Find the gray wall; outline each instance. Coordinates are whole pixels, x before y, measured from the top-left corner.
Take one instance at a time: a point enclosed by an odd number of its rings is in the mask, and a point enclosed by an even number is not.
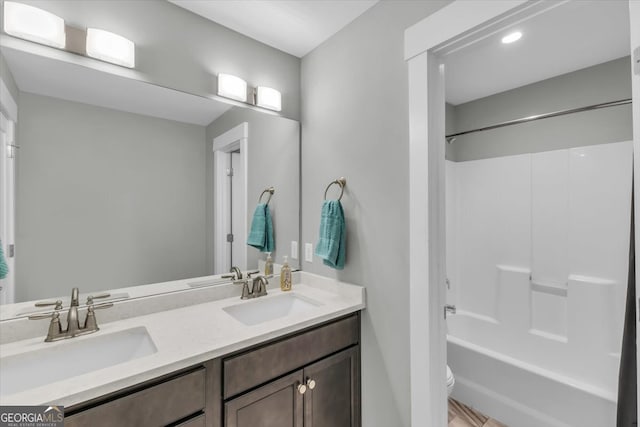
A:
[[[249,127],[248,150],[248,192],[247,221],[249,225],[259,196],[266,187],[274,186],[275,192],[269,204],[274,226],[275,250],[272,256],[275,263],[282,263],[282,255],[290,255],[290,245],[292,240],[298,241],[300,230],[300,124],[296,121],[259,112],[249,109],[236,107],[226,112],[207,127],[207,221],[210,239],[208,241],[208,259],[213,260],[213,231],[215,216],[213,205],[213,190],[214,180],[212,144],[213,139],[243,122],[247,122]],[[247,246],[247,264],[249,268],[257,268],[258,258],[266,259],[266,255],[261,255],[257,249]],[[297,267],[298,261],[290,259],[290,264],[293,268]]]
[[[3,55],[0,53],[0,76],[6,85],[11,95],[16,103],[20,102],[19,101],[19,92],[14,80],[14,78],[9,68]]]
[[[447,123],[453,122],[455,131],[463,131],[531,115],[579,107],[631,97],[630,57],[615,60],[456,106],[451,117],[451,108],[447,108]],[[632,110],[629,104],[621,106],[568,115],[461,136],[452,144],[447,146],[447,159],[455,161],[461,161],[561,149],[580,146],[632,140]]]
[[[21,149],[18,157],[16,290],[17,302],[69,294],[71,287],[78,286],[83,292],[206,275],[205,156],[205,127],[127,113],[21,92],[18,127]]]
[[[254,40],[163,0],[114,1],[106,0],[79,1],[75,0],[20,0],[26,3],[54,13],[66,20],[66,24],[82,28],[93,27],[108,30],[130,39],[136,43],[136,70],[140,72],[145,80],[161,85],[197,94],[215,94],[215,76],[222,71],[244,78],[251,86],[259,84],[276,88],[282,92],[283,116],[298,119],[300,114],[300,59]]]
[[[362,371],[363,425],[369,427],[409,426],[410,422],[409,320],[409,276],[408,272],[409,232],[409,198],[408,71],[403,55],[405,29],[443,6],[448,2],[382,1],[302,59],[302,244],[309,242],[316,244],[324,189],[329,182],[341,176],[346,178],[347,184],[343,202],[347,225],[347,244],[346,265],[343,271],[336,271],[322,265],[322,261],[315,257],[313,263],[302,262],[303,270],[366,286],[367,306],[362,319]]]

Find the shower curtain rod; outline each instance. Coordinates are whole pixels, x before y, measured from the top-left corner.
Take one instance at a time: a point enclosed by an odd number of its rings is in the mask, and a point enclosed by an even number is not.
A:
[[[612,107],[629,104],[633,101],[631,98],[597,104],[576,108],[541,114],[529,116],[524,118],[516,119],[503,122],[484,127],[474,129],[450,134],[445,136],[447,142],[452,143],[455,137],[468,134],[519,124],[527,122],[550,118],[570,114],[587,111],[604,108]]]

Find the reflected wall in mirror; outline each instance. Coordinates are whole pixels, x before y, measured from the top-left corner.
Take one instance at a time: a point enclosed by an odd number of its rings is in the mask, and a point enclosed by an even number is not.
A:
[[[232,233],[231,243],[224,238],[216,238],[208,244],[209,260],[214,262],[212,271],[217,274],[228,271],[232,264],[254,269],[258,266],[258,260],[266,258],[259,250],[246,244],[256,205],[261,202],[268,205],[273,225],[274,250],[271,256],[275,263],[282,263],[284,255],[289,255],[292,242],[297,242],[299,233],[299,193],[300,189],[299,148],[300,127],[297,121],[277,117],[248,109],[235,107],[224,113],[207,127],[207,141],[215,141],[208,151],[208,182],[213,182],[215,188],[225,187],[229,189],[231,203],[224,203],[214,190],[207,193],[215,208],[207,210],[213,213],[213,218],[209,218],[209,223],[213,225],[213,235],[225,236]],[[225,137],[246,124],[247,135],[246,154],[231,141],[223,141]],[[229,232],[216,230],[216,226],[224,217],[231,218]],[[225,164],[224,156],[231,166],[232,174],[227,173],[228,168],[220,165]],[[231,142],[226,148],[216,146],[220,142]],[[217,155],[223,160],[216,163]],[[225,213],[224,204],[230,207]],[[273,188],[273,195],[266,190]]]
[[[38,300],[68,295],[71,287],[79,287],[84,293],[226,273],[233,264],[244,270],[258,268],[259,251],[246,245],[246,237],[227,244],[227,233],[214,235],[214,223],[225,209],[248,229],[260,192],[266,187],[273,186],[275,190],[270,206],[274,225],[276,261],[288,253],[292,241],[299,241],[299,123],[285,118],[111,74],[67,61],[59,60],[5,45],[2,50],[2,66],[9,70],[19,91],[18,103],[17,141],[21,148],[17,156],[15,302]],[[223,204],[214,199],[215,178],[213,140],[228,130],[241,124],[247,128],[244,194],[233,192],[234,197]],[[214,266],[216,240],[224,240],[224,249],[245,254],[242,258],[229,258],[227,264]]]

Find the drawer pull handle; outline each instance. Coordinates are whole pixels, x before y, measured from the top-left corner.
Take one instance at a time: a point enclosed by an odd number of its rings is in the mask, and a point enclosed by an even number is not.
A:
[[[305,394],[306,390],[307,390],[307,386],[304,384],[299,384],[297,388],[299,394]]]
[[[309,390],[313,390],[316,386],[316,384],[315,380],[311,379],[308,379],[306,384]]]

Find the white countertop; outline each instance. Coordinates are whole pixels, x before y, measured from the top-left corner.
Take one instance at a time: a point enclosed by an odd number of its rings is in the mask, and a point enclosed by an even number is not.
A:
[[[25,353],[55,346],[63,346],[69,342],[90,339],[100,334],[106,334],[138,327],[146,328],[157,349],[156,353],[116,365],[29,390],[0,397],[0,405],[63,405],[68,407],[184,368],[198,364],[271,339],[285,335],[365,308],[364,288],[307,273],[295,273],[292,293],[311,299],[322,304],[306,311],[248,327],[222,309],[242,302],[237,296],[102,324],[98,333],[50,343],[42,342],[47,328],[43,325],[42,336],[0,345],[2,357]],[[272,298],[282,294],[276,284],[268,286],[269,295],[260,298]]]

